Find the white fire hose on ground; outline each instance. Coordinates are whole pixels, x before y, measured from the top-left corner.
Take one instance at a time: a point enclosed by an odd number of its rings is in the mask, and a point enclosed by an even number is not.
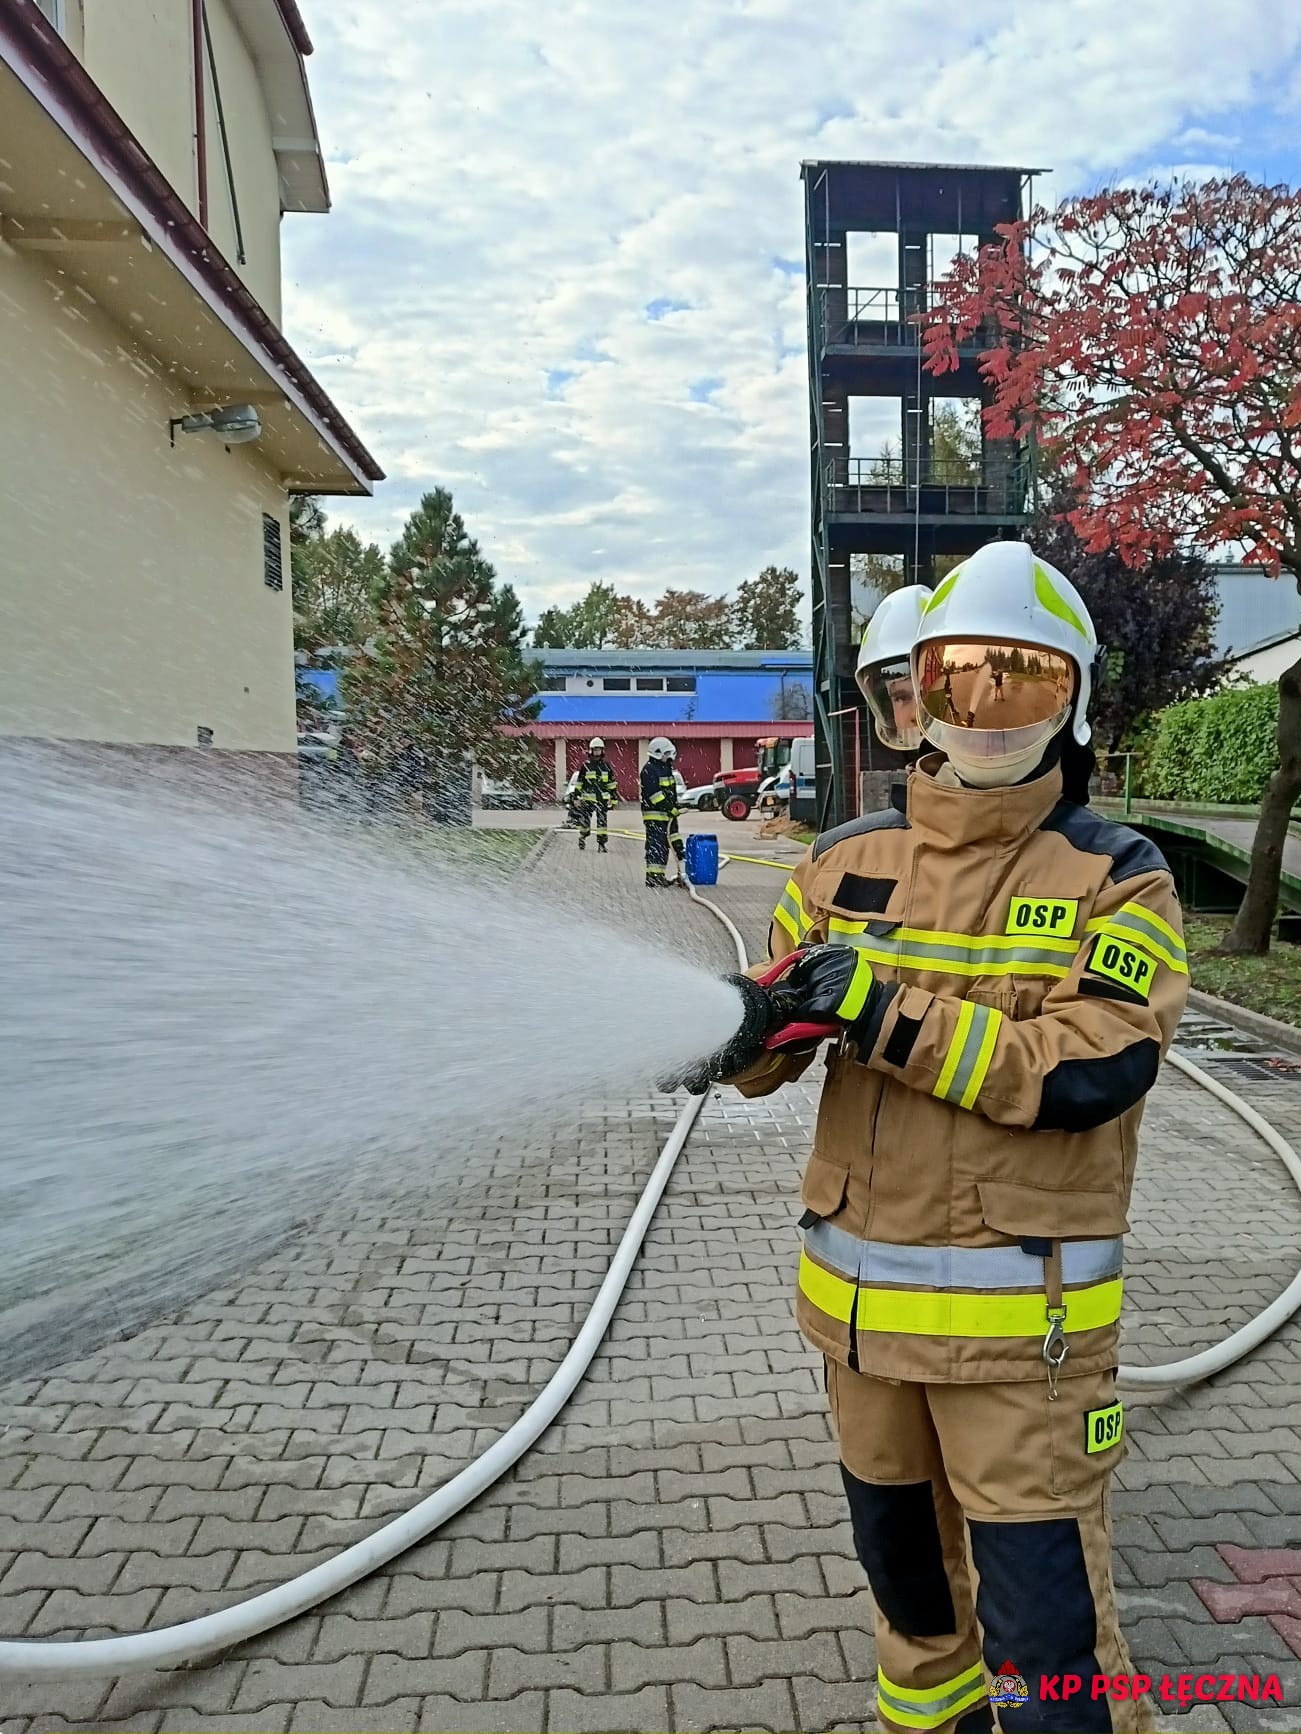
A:
[[[1153,1389],[1196,1384],[1226,1369],[1263,1343],[1301,1308],[1301,1269],[1268,1307],[1215,1346],[1178,1361],[1149,1367],[1120,1367],[1119,1383],[1126,1388]],[[1301,1192],[1301,1159],[1291,1144],[1247,1102],[1185,1056],[1171,1050],[1166,1062],[1201,1086],[1241,1117],[1278,1155]]]
[[[275,1588],[209,1614],[162,1629],[109,1638],[69,1641],[0,1641],[0,1679],[106,1676],[178,1666],[229,1648],[289,1621],[370,1575],[429,1536],[497,1481],[528,1451],[566,1405],[601,1344],[671,1173],[708,1096],[699,1096],[685,1104],[647,1182],[588,1315],[564,1359],[525,1413],[483,1454],[416,1506],[321,1564]],[[1119,1369],[1121,1385],[1139,1388],[1171,1387],[1201,1381],[1248,1354],[1301,1308],[1301,1270],[1285,1291],[1261,1314],[1212,1349],[1164,1366]],[[1277,1152],[1301,1190],[1301,1160],[1288,1142],[1246,1102],[1184,1057],[1171,1053],[1169,1061],[1231,1108]],[[735,944],[739,968],[748,963],[743,938],[731,919],[687,882],[689,894],[723,923]]]
[[[504,1475],[551,1425],[578,1386],[603,1339],[657,1207],[689,1133],[708,1097],[691,1097],[682,1110],[648,1180],[585,1321],[558,1368],[524,1414],[478,1458],[417,1505],[323,1563],[277,1587],[207,1615],[157,1630],[109,1638],[69,1641],[0,1641],[0,1679],[117,1675],[141,1670],[174,1667],[226,1649],[287,1622],[377,1571],[399,1555],[427,1538]],[[734,941],[739,968],[747,965],[743,937],[727,915],[688,885],[692,897],[722,922]]]

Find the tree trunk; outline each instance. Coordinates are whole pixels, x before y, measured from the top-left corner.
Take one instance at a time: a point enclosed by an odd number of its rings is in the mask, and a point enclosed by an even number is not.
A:
[[[1253,848],[1247,888],[1233,924],[1220,949],[1227,953],[1263,954],[1269,950],[1273,922],[1276,913],[1284,847],[1293,806],[1301,792],[1301,661],[1282,674],[1279,683],[1279,713],[1277,733],[1280,766],[1269,782],[1262,803]]]

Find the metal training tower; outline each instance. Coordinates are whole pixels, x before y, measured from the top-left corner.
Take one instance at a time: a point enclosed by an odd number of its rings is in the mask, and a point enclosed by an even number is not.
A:
[[[1028,519],[1032,453],[1014,440],[990,441],[980,429],[978,461],[934,451],[936,399],[988,402],[993,393],[978,371],[979,338],[961,347],[959,368],[938,378],[923,371],[920,316],[929,306],[929,286],[955,252],[995,240],[995,225],[1020,219],[1027,208],[1035,169],[853,161],[813,161],[803,163],[810,407],[813,641],[819,829],[840,823],[860,810],[862,771],[889,771],[907,760],[882,748],[860,719],[861,705],[853,675],[858,646],[851,600],[851,556],[859,554],[893,557],[904,583],[932,583],[936,558],[968,555],[990,540],[1017,536]],[[850,444],[850,400],[857,397],[898,400],[898,455],[854,453]],[[850,283],[849,240],[854,233],[894,237],[894,282]]]

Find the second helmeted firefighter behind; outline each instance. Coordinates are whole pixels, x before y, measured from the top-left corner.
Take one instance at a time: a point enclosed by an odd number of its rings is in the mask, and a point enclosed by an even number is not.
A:
[[[684,1080],[698,1092],[719,1079],[758,1096],[801,1074],[831,1035],[814,1145],[803,1180],[797,1321],[822,1356],[855,1541],[873,1595],[878,1657],[876,1717],[887,1729],[970,1734],[995,1727],[988,1680],[1011,1672],[1028,1683],[1024,1702],[998,1702],[998,1727],[1016,1733],[1150,1728],[1148,1705],[1092,1696],[1093,1679],[1131,1673],[1112,1586],[1106,1495],[1123,1447],[1123,1410],[1116,1394],[1122,1255],[1143,1104],[1185,1005],[1189,973],[1175,888],[1164,858],[1143,836],[1088,811],[1088,703],[1099,654],[1086,605],[1064,576],[1020,543],[994,543],[955,569],[924,604],[910,661],[920,728],[937,752],[918,762],[897,805],[819,837],[774,909],[769,961],[738,981],[747,1013],[737,1036]],[[898,728],[900,694],[867,690],[879,723]],[[1062,1702],[1041,1693],[1042,1680],[1079,1675],[1084,1689]]]
[[[684,846],[679,827],[680,810],[677,779],[674,764],[676,750],[672,742],[664,737],[656,737],[649,742],[647,761],[640,773],[641,813],[645,836],[646,887],[654,889],[668,885],[666,870],[671,846],[681,870],[684,854]]]

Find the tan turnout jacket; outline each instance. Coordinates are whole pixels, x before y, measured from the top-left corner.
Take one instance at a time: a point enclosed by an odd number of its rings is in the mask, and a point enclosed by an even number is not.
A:
[[[1123,1237],[1144,1100],[1180,1017],[1189,984],[1178,902],[1167,863],[1147,839],[1061,798],[1060,770],[1014,788],[983,792],[935,782],[939,760],[925,760],[908,779],[905,811],[886,810],[819,837],[780,896],[769,937],[774,960],[812,942],[850,945],[865,953],[886,989],[859,1050],[843,1039],[829,1054],[813,1150],[804,1177],[798,1320],[808,1340],[838,1361],[875,1376],[942,1381],[1022,1379],[1046,1375],[1042,1346],[1051,1329],[1069,1345],[1063,1374],[1097,1371],[1116,1364]],[[808,1067],[808,1056],[764,1061],[732,1081],[747,1095],[765,1094]]]

